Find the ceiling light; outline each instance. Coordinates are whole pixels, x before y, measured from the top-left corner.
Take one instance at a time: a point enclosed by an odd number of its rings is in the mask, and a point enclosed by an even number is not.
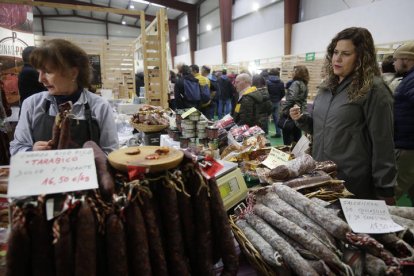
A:
[[[131,0],[134,2],[145,4],[150,4],[150,2],[142,0]]]
[[[213,30],[212,29],[212,26],[209,24],[206,25],[206,30],[209,31]]]
[[[259,4],[260,3],[254,2],[252,5],[252,7],[254,11],[258,11],[260,7]]]
[[[186,39],[183,35],[181,38],[182,42],[186,41]]]
[[[136,7],[132,4],[128,7],[130,7],[130,9],[134,9]]]
[[[124,25],[126,25],[126,21],[123,20],[122,23]]]

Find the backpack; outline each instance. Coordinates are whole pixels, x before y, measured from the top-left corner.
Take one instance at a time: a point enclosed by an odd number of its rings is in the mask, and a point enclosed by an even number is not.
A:
[[[206,104],[210,102],[210,89],[208,85],[205,85],[201,86],[200,84],[200,89],[201,99],[200,99],[202,104]]]
[[[184,95],[186,100],[192,102],[197,102],[201,100],[201,91],[200,86],[198,82],[191,81],[186,79],[184,79]]]

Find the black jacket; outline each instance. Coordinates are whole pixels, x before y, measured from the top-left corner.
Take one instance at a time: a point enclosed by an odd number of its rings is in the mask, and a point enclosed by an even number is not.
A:
[[[19,74],[18,79],[18,86],[20,97],[20,106],[22,106],[23,101],[27,98],[34,94],[40,92],[48,90],[38,80],[39,76],[38,72],[29,64],[24,64],[22,70]]]
[[[185,75],[177,80],[177,81],[174,87],[174,93],[176,104],[177,109],[191,108],[192,107],[199,108],[199,102],[192,102],[187,100],[185,96],[184,87],[184,79],[185,79],[190,81],[199,83],[199,80],[196,78],[191,74],[187,75]]]
[[[285,96],[285,92],[284,83],[282,82],[278,76],[270,75],[268,80],[267,81],[267,87],[270,97],[270,101],[271,99],[272,103],[276,103],[280,102],[283,97]]]

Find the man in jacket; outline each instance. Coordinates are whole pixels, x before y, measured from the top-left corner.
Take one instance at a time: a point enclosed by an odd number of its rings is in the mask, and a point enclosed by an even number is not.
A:
[[[272,103],[272,114],[276,132],[276,134],[271,137],[275,138],[280,138],[281,136],[281,130],[277,125],[279,116],[280,102],[281,100],[285,95],[284,83],[280,80],[280,72],[278,68],[274,68],[269,71],[269,73],[267,83],[267,87],[270,97],[270,99]]]
[[[39,75],[37,71],[32,66],[29,61],[30,55],[35,48],[34,46],[29,46],[24,49],[22,53],[22,57],[24,64],[22,71],[18,74],[18,86],[20,98],[20,108],[22,105],[24,100],[33,94],[47,90],[43,85],[43,84],[39,82]]]
[[[242,73],[237,76],[235,82],[235,86],[239,96],[237,103],[234,110],[234,120],[237,125],[242,125],[247,124],[250,128],[256,125],[264,129],[267,123],[268,114],[266,109],[269,103],[271,106],[270,99],[266,97],[252,85],[252,77],[246,73]]]
[[[220,120],[223,116],[231,113],[234,105],[232,105],[233,94],[235,94],[235,90],[233,85],[231,81],[227,76],[227,72],[224,68],[219,74],[218,81],[219,89],[220,91],[218,109],[218,117]]]
[[[394,66],[397,72],[403,76],[403,78],[395,91],[394,98],[394,141],[396,149],[396,157],[398,172],[396,195],[397,199],[406,192],[414,205],[414,117],[414,42],[409,42],[397,48],[394,54]]]

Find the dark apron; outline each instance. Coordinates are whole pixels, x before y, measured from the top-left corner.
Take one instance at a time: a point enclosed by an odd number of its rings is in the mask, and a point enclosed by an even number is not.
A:
[[[82,148],[83,144],[87,141],[91,140],[99,145],[100,135],[99,125],[96,120],[92,119],[91,111],[88,103],[85,103],[85,120],[74,119],[70,119],[70,130],[71,138],[69,148]],[[50,101],[46,101],[45,112],[36,123],[36,126],[33,132],[34,143],[38,141],[48,141],[52,139],[52,134],[53,128],[55,121],[55,116],[49,115]]]

